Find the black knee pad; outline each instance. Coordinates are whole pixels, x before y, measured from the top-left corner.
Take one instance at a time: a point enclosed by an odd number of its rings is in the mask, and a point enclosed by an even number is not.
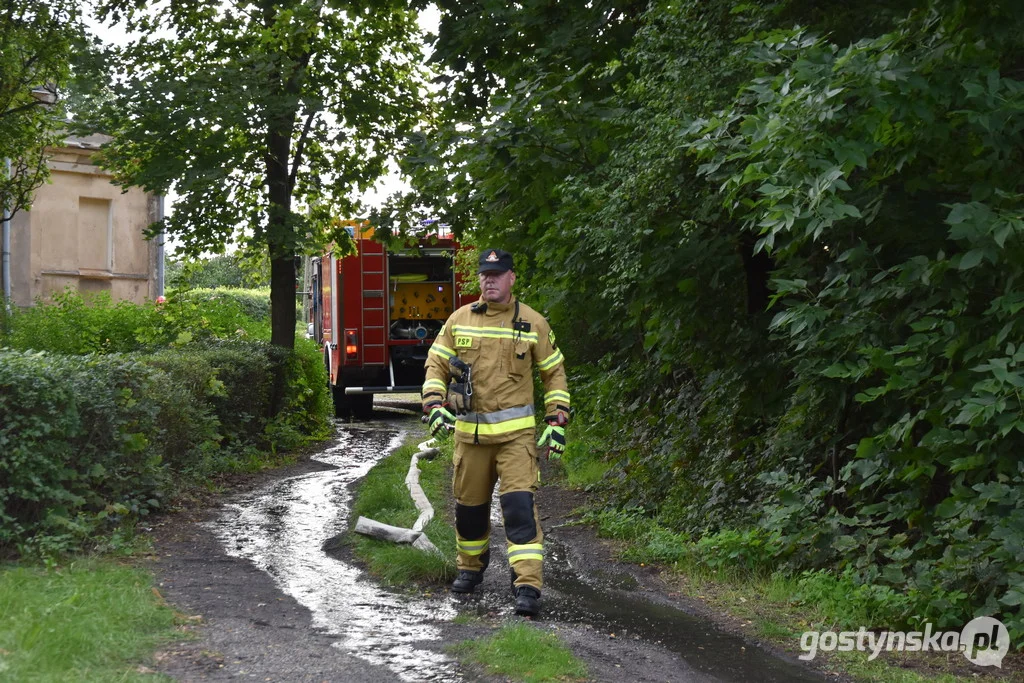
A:
[[[479,540],[484,538],[488,532],[490,509],[489,503],[473,506],[467,506],[456,503],[456,529],[461,537],[468,540]]]
[[[509,541],[516,544],[528,543],[537,536],[537,527],[534,515],[534,496],[532,492],[526,491],[519,491],[504,494],[500,496],[505,528],[506,536]]]

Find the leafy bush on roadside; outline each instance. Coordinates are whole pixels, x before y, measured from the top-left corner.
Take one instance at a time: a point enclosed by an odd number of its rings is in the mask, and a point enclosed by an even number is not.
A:
[[[157,448],[159,408],[149,397],[154,391],[158,372],[133,359],[119,356],[59,356],[42,353],[0,352],[0,478],[6,482],[0,493],[0,549],[35,538],[43,550],[60,550],[76,546],[87,538],[99,520],[131,514],[144,515],[157,506],[168,477]]]
[[[923,619],[913,616],[917,607],[910,596],[898,593],[888,586],[862,583],[849,570],[837,576],[827,571],[818,570],[802,572],[796,579],[796,590],[791,600],[798,605],[807,605],[839,618],[838,629],[855,629],[863,625],[873,629],[882,625],[919,626]]]
[[[639,512],[671,530],[712,534],[760,526],[778,535],[771,561],[794,573],[824,569],[864,587],[944,627],[958,628],[977,615],[997,616],[1017,643],[1024,633],[1024,426],[1021,396],[1024,378],[1024,200],[1018,174],[1024,158],[1024,82],[1018,68],[1024,14],[1019,3],[948,2],[854,4],[808,13],[809,3],[790,3],[786,15],[758,3],[694,2],[653,4],[623,61],[637,78],[613,100],[627,111],[614,121],[625,129],[610,157],[590,178],[576,172],[552,193],[563,203],[518,234],[523,251],[540,244],[533,284],[561,335],[573,378],[575,425],[592,423],[613,466],[601,483],[619,508]],[[499,164],[502,192],[517,181]],[[473,162],[487,158],[480,144],[473,147]],[[478,224],[498,223],[481,211]]]
[[[182,290],[172,293],[171,298],[177,300],[199,303],[209,302],[232,301],[236,303],[243,314],[255,321],[264,322],[269,322],[270,316],[270,288],[249,289],[230,287],[218,287],[187,290]]]
[[[0,350],[0,479],[10,483],[0,490],[0,555],[13,551],[49,553],[79,548],[100,527],[125,518],[149,514],[175,487],[203,481],[217,473],[265,465],[273,461],[267,455],[328,434],[330,410],[323,367],[318,352],[304,339],[294,354],[260,341],[209,342],[151,354],[68,355]]]
[[[51,303],[37,302],[35,306],[13,312],[9,323],[10,331],[3,344],[12,348],[70,354],[129,352],[140,348],[144,345],[137,337],[138,331],[157,326],[160,322],[155,305],[138,305],[128,301],[113,302],[108,293],[100,293],[85,299],[79,292],[69,289],[54,295]]]
[[[127,301],[113,302],[108,292],[86,298],[76,291],[68,289],[54,296],[52,302],[38,302],[33,307],[13,312],[8,323],[9,331],[3,343],[11,348],[73,354],[98,353],[121,353],[162,346],[182,346],[193,341],[244,337],[269,338],[269,324],[264,311],[261,319],[248,316],[247,310],[260,311],[259,295],[213,296],[206,298],[172,297],[162,304],[151,303],[137,304]]]
[[[327,385],[327,379],[321,351],[317,344],[310,339],[298,338],[295,343],[294,351],[288,354],[285,360],[288,380],[284,388],[283,409],[278,412],[264,430],[268,437],[270,445],[275,448],[290,448],[312,440],[329,437],[334,409],[331,395]]]

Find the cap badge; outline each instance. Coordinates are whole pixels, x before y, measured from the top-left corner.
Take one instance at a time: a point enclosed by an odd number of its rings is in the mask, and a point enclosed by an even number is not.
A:
[[[492,250],[488,255],[485,260],[488,262],[498,262],[499,258],[495,251]]]

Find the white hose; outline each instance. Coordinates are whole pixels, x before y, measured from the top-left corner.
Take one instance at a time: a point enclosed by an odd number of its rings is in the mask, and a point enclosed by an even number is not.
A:
[[[418,462],[421,457],[432,458],[439,454],[439,449],[432,447],[434,440],[430,439],[417,445],[418,451],[412,456],[405,483],[420,514],[412,529],[391,526],[363,517],[357,519],[354,532],[398,543],[408,543],[421,550],[443,556],[422,530],[431,520],[434,514],[434,510],[423,490],[419,482]]]

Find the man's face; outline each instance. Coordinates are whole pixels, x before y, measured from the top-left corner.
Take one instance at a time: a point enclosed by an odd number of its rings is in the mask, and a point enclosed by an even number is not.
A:
[[[511,290],[515,280],[515,275],[513,271],[507,271],[503,272],[487,272],[478,274],[481,290],[483,300],[487,302],[500,303],[506,303],[510,301]]]

